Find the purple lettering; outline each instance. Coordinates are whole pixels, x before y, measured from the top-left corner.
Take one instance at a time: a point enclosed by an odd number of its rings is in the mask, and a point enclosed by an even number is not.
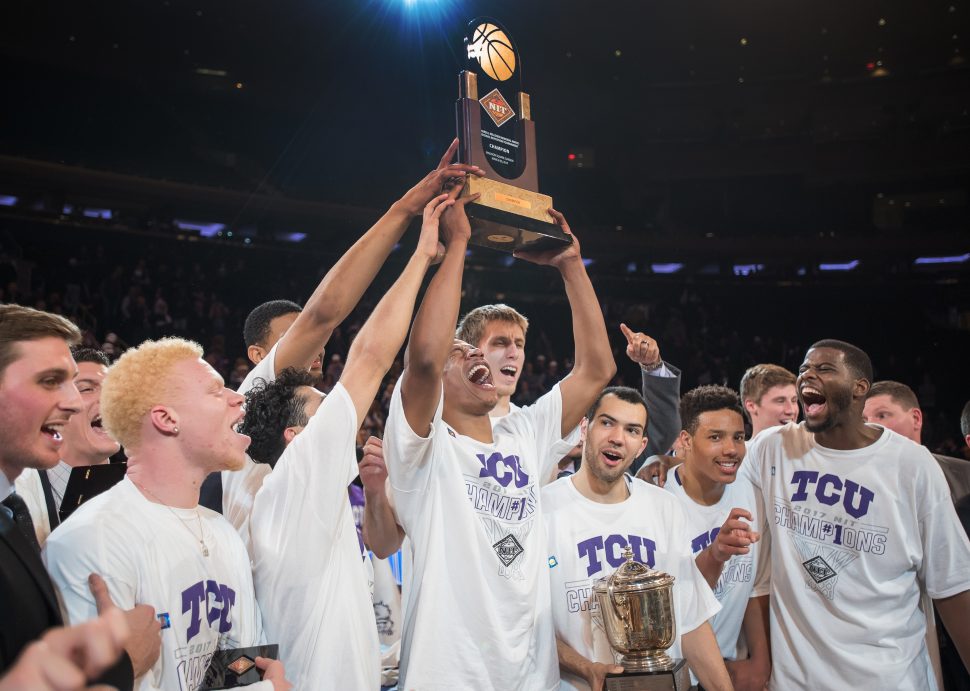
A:
[[[862,517],[868,512],[869,506],[874,498],[874,493],[870,490],[850,480],[845,480],[845,494],[843,500],[843,504],[847,513],[857,519]],[[853,506],[853,498],[858,492],[859,498],[857,506]]]
[[[182,591],[182,613],[185,614],[191,609],[191,621],[186,633],[186,642],[190,642],[200,631],[201,627],[201,606],[206,598],[205,584],[201,581]]]
[[[819,502],[830,506],[836,504],[840,497],[839,492],[843,487],[842,482],[838,476],[831,474],[825,474],[819,479],[815,494]],[[830,486],[831,490],[826,491]]]
[[[655,556],[656,546],[655,542],[647,538],[632,535],[629,536],[632,549],[634,553],[634,558],[639,562],[653,568],[655,564]],[[643,550],[638,549],[642,546]],[[645,556],[642,551],[646,552]]]
[[[621,535],[614,534],[607,537],[605,541],[605,551],[607,562],[612,566],[616,568],[624,563],[623,550],[628,544],[626,539]]]
[[[490,477],[505,488],[514,480],[516,488],[521,488],[527,485],[530,477],[520,468],[518,456],[512,455],[504,458],[501,453],[495,452],[486,458],[484,454],[476,454],[482,466],[479,476],[483,478]],[[502,467],[502,473],[499,475],[499,463]]]
[[[229,632],[231,630],[233,623],[230,618],[231,612],[235,604],[236,592],[226,585],[220,585],[221,597],[223,605],[219,622],[219,630],[220,634]]]
[[[804,501],[808,498],[807,487],[809,482],[814,484],[818,478],[818,471],[805,471],[803,470],[794,472],[790,484],[798,483],[798,488],[791,498],[792,501]]]
[[[603,550],[603,538],[599,536],[595,536],[577,544],[579,558],[587,558],[587,575],[590,576],[602,570],[602,564],[598,556],[598,552]]]

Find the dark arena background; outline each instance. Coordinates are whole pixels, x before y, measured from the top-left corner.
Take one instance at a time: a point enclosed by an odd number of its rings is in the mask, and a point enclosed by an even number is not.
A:
[[[959,410],[970,395],[966,361],[970,348],[970,62],[970,0],[875,2],[460,2],[445,0],[229,2],[222,0],[70,3],[33,0],[0,22],[4,106],[0,111],[0,299],[67,314],[84,327],[89,342],[119,351],[146,338],[176,333],[198,340],[228,381],[238,383],[247,371],[241,322],[253,305],[273,297],[304,301],[331,264],[388,206],[433,167],[453,137],[464,24],[477,15],[495,16],[517,41],[537,131],[540,189],[553,197],[579,238],[616,347],[619,380],[637,387],[640,373],[625,356],[620,320],[658,339],[664,359],[684,368],[684,387],[718,381],[736,387],[746,366],[767,360],[796,369],[808,345],[822,337],[849,340],[871,353],[879,379],[898,379],[916,389],[927,419],[924,439],[934,451],[966,455],[958,427]],[[517,395],[529,401],[568,370],[572,343],[567,308],[557,273],[478,247],[468,259],[463,308],[504,300],[530,316],[529,363]],[[327,347],[331,383],[351,337],[408,254],[398,249],[363,303]],[[379,400],[364,425],[379,433],[385,415]]]

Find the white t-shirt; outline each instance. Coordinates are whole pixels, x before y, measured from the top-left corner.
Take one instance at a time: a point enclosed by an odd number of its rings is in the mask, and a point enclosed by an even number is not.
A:
[[[771,582],[771,638],[773,666],[770,688],[779,691],[791,689],[937,689],[924,639],[926,618],[919,608],[921,582],[933,599],[945,598],[970,589],[970,544],[956,516],[942,471],[928,450],[889,430],[870,425],[882,432],[877,441],[862,449],[843,451],[821,447],[803,425],[788,424],[762,432],[750,445],[742,469],[763,492],[766,512],[772,516]]]
[[[243,468],[235,471],[222,471],[223,503],[223,514],[238,532],[251,556],[252,550],[250,542],[249,521],[253,506],[253,501],[265,478],[273,470],[269,464],[255,462],[247,454]],[[252,389],[259,379],[269,383],[276,380],[275,361],[278,342],[262,360],[253,367],[236,392],[244,395]]]
[[[442,398],[426,438],[412,431],[404,415],[400,380],[394,391],[385,433],[385,453],[397,514],[409,538],[404,598],[405,618],[402,640],[401,689],[536,691],[558,688],[558,666],[549,599],[544,530],[539,494],[540,479],[550,471],[551,456],[541,453],[561,439],[562,400],[558,385],[531,406],[517,410],[493,423],[493,444],[483,443],[457,433],[442,420]]]
[[[268,639],[280,643],[280,655],[286,666],[288,679],[299,689],[377,689],[380,685],[379,643],[370,592],[351,507],[347,497],[347,486],[357,474],[355,447],[357,417],[353,403],[344,386],[338,383],[307,424],[286,448],[255,498],[251,522],[254,581]]]
[[[544,486],[555,480],[559,461],[571,451],[580,442],[580,428],[578,424],[569,434],[553,443],[545,453],[549,457],[542,460],[543,467],[549,467],[549,473],[540,478],[540,485]],[[506,416],[490,416],[493,428],[497,422]],[[523,408],[510,402],[510,411],[507,415]]]
[[[733,660],[748,656],[743,639],[739,648],[739,637],[742,632],[742,624],[749,597],[768,595],[770,587],[767,549],[763,540],[751,545],[748,555],[733,555],[724,565],[713,593],[723,609],[710,621],[724,659]],[[686,493],[679,474],[685,471],[682,464],[669,472],[664,488],[679,499],[684,505],[688,517],[690,550],[695,558],[713,542],[733,508],[744,508],[752,514],[751,527],[767,539],[763,510],[760,499],[747,478],[737,477],[733,483],[726,484],[720,501],[712,506],[699,505]]]
[[[211,657],[216,650],[258,645],[265,643],[246,550],[230,524],[218,514],[200,506],[195,509],[170,508],[147,500],[127,477],[111,489],[84,504],[47,539],[44,551],[46,565],[65,609],[67,622],[74,625],[97,617],[97,610],[88,586],[88,575],[95,572],[104,577],[113,600],[123,611],[141,603],[152,606],[163,622],[161,655],[151,670],[136,681],[136,690],[194,691],[203,679]],[[200,524],[209,556],[203,556],[198,538]],[[272,689],[272,682],[260,682],[249,689]]]
[[[676,640],[667,653],[674,658],[682,657],[680,638],[704,623],[721,609],[695,563],[689,547],[687,515],[681,503],[668,493],[638,479],[625,477],[631,494],[625,501],[613,504],[595,502],[583,496],[575,487],[572,477],[564,477],[545,487],[541,494],[546,517],[548,541],[548,570],[556,635],[580,654],[593,661],[612,663],[619,659],[609,644],[592,588],[595,581],[611,574],[624,562],[623,551],[629,545],[637,561],[675,577],[673,591]],[[585,679],[562,670],[562,690],[590,691]]]

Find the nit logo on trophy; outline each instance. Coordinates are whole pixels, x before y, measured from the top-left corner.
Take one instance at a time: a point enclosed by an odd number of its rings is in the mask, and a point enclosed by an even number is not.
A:
[[[480,100],[480,103],[494,123],[499,127],[516,115],[515,112],[502,95],[498,89],[494,89]]]

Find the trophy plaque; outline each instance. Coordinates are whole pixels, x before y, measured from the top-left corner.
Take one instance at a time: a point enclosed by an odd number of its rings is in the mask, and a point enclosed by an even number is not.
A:
[[[552,198],[538,191],[535,126],[532,120],[529,94],[521,90],[521,60],[508,31],[495,19],[479,18],[469,23],[465,40],[468,67],[459,75],[459,96],[456,107],[460,162],[479,166],[486,173],[485,177],[468,176],[462,192],[463,196],[479,193],[481,198],[465,207],[472,229],[471,243],[507,252],[561,248],[571,244],[572,239],[553,222],[546,210],[552,206]]]
[[[683,659],[672,659],[665,651],[675,642],[676,630],[672,591],[674,577],[651,569],[633,560],[632,550],[628,547],[624,552],[625,562],[610,576],[599,579],[593,586],[593,591],[601,613],[609,644],[621,657],[618,663],[624,668],[623,674],[607,674],[605,691],[688,691],[691,685],[688,667]]]

